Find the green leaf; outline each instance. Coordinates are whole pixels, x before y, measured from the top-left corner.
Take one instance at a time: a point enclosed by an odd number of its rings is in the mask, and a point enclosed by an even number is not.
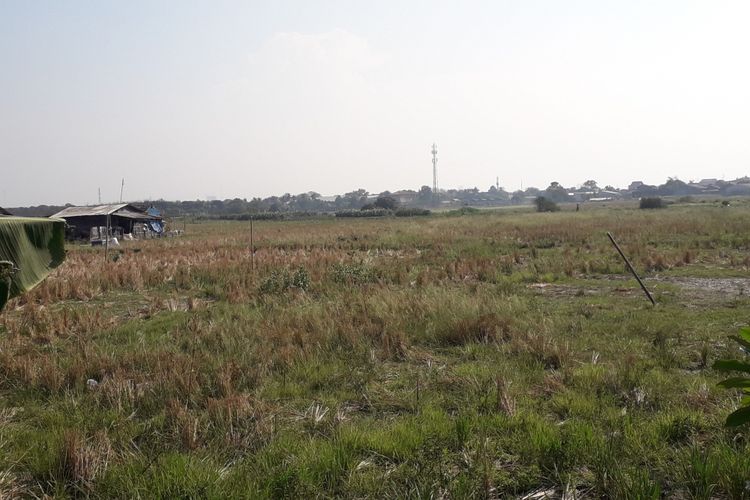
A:
[[[739,336],[747,342],[750,343],[750,326],[746,326],[746,327],[741,328],[739,332]]]
[[[718,383],[718,386],[728,389],[731,388],[750,388],[750,378],[744,377],[734,377],[722,381]]]
[[[718,360],[713,364],[713,369],[721,371],[737,371],[741,372],[750,373],[750,364],[741,362],[736,360]]]
[[[733,427],[741,425],[745,423],[750,422],[750,406],[746,406],[740,408],[729,415],[726,420],[725,425],[729,427]]]
[[[742,346],[746,352],[750,352],[750,341],[748,341],[735,335],[732,335],[728,337],[733,340]]]

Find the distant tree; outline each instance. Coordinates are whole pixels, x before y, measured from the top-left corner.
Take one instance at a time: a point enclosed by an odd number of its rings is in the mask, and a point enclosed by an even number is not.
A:
[[[355,209],[360,208],[367,203],[367,198],[369,193],[363,189],[358,189],[358,190],[347,193],[343,196],[343,202],[344,208]]]
[[[523,204],[525,201],[525,194],[523,191],[519,190],[513,193],[511,197],[511,203],[516,204]]]
[[[568,200],[568,194],[567,190],[561,185],[557,182],[552,182],[548,188],[546,189],[543,197],[556,202],[563,202]]]
[[[595,180],[588,180],[582,184],[582,188],[587,191],[590,191],[597,192],[600,190]]]
[[[294,210],[302,211],[306,211],[312,209],[314,203],[312,199],[308,193],[302,193],[297,195],[296,195],[290,204],[290,208]]]
[[[424,204],[432,202],[432,190],[429,186],[423,185],[420,189],[418,193],[418,199],[419,203]]]
[[[669,178],[666,183],[658,187],[658,194],[666,196],[680,196],[697,193],[700,190],[690,186],[677,178]]]
[[[542,196],[540,196],[535,199],[535,204],[538,212],[555,212],[560,210],[558,205],[553,201],[546,198]]]
[[[265,201],[260,198],[256,197],[251,200],[248,204],[249,211],[254,212],[259,212],[267,210],[269,205],[263,202]]]
[[[228,200],[224,203],[225,213],[238,214],[246,212],[247,208],[247,202],[243,199],[236,198],[231,200]]]
[[[398,203],[396,199],[390,196],[379,196],[373,204],[376,208],[380,208],[390,210],[396,210]]]

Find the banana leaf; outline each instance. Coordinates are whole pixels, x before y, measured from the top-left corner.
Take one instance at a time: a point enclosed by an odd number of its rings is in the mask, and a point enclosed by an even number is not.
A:
[[[52,270],[63,262],[65,257],[64,241],[65,221],[58,219],[28,218],[17,217],[0,217],[0,312],[8,300],[29,291],[40,283]]]

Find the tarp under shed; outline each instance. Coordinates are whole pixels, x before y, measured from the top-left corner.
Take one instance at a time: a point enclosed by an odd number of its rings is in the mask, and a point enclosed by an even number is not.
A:
[[[65,227],[64,221],[56,219],[13,217],[0,217],[0,311],[9,299],[26,292],[38,285],[53,269],[61,264],[65,257],[64,241]]]
[[[164,231],[164,224],[162,220],[157,220],[155,221],[151,221],[149,224],[152,230],[161,235]],[[145,211],[150,215],[154,217],[161,219],[161,212],[157,209],[152,206]]]

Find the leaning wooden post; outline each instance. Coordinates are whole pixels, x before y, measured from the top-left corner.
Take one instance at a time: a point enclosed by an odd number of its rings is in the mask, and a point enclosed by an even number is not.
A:
[[[621,249],[610,232],[606,232],[607,235],[614,246],[635,278],[650,301],[654,306],[656,305],[655,301],[649,291],[636,272],[634,268]]]

